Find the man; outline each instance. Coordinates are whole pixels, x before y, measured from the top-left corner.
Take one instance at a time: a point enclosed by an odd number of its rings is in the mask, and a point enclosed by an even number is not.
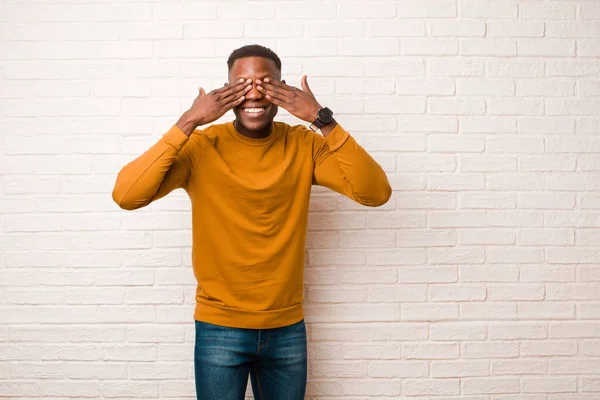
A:
[[[228,60],[229,83],[209,93],[201,88],[191,107],[161,139],[142,155],[124,167],[118,175],[112,197],[120,207],[129,210],[140,208],[178,188],[183,188],[191,198],[193,247],[192,252],[193,271],[198,282],[194,317],[196,332],[194,363],[197,398],[201,400],[243,400],[249,374],[255,398],[262,400],[298,400],[304,398],[307,374],[306,335],[302,309],[304,251],[311,184],[322,185],[367,206],[379,206],[387,202],[392,192],[384,171],[333,118],[330,110],[321,106],[309,88],[306,76],[301,79],[302,90],[286,84],[281,78],[281,60],[272,50],[252,44],[233,51]],[[313,130],[274,121],[279,105],[310,125]],[[235,112],[235,121],[196,129],[217,120],[231,108]],[[322,135],[312,132],[319,129]]]

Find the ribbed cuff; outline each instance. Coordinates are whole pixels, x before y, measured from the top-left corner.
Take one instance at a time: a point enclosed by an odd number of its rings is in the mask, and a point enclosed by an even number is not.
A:
[[[179,152],[190,138],[182,132],[176,125],[173,125],[169,131],[163,135],[162,140],[177,149]]]
[[[335,151],[344,144],[344,143],[350,136],[348,132],[342,128],[340,124],[338,123],[331,133],[325,137],[325,141],[326,141],[331,151]]]

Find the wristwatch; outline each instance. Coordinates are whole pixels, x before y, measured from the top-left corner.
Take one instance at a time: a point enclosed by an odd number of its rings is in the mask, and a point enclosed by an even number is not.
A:
[[[318,110],[317,117],[310,126],[310,130],[311,129],[316,132],[316,131],[324,126],[329,123],[333,121],[333,113],[329,108],[325,107]]]

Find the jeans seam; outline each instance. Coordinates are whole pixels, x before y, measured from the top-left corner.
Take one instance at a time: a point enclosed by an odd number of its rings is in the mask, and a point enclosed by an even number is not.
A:
[[[255,373],[255,377],[257,385],[260,398],[259,400],[264,400],[264,396],[262,390],[262,388],[260,382],[258,369],[258,365],[255,364],[254,367]]]

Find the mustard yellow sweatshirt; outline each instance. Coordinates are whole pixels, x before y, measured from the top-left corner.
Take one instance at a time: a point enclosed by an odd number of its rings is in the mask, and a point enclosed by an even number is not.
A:
[[[112,196],[121,208],[131,210],[143,207],[178,188],[184,188],[191,200],[193,246],[192,251],[193,270],[197,281],[195,320],[230,327],[264,329],[287,326],[303,319],[303,293],[304,253],[311,185],[323,185],[366,206],[378,206],[386,203],[391,194],[391,187],[381,166],[339,125],[325,138],[301,125],[292,126],[276,121],[269,137],[257,139],[249,138],[238,133],[232,122],[195,130],[189,138],[175,125],[161,139],[142,155],[125,166],[118,175]]]

